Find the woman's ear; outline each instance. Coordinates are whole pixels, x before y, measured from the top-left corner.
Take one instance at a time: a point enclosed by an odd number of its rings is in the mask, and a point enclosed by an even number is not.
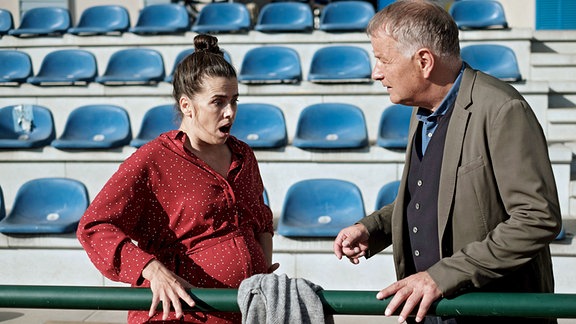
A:
[[[192,111],[192,105],[191,101],[187,96],[183,95],[182,95],[179,100],[179,108],[183,115],[184,116],[191,117]]]

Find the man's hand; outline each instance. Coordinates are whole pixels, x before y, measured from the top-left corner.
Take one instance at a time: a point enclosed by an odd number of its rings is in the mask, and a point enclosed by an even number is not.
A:
[[[379,292],[376,297],[381,300],[388,297],[394,295],[385,311],[386,316],[392,315],[401,304],[405,303],[403,308],[399,316],[398,320],[401,324],[409,316],[415,307],[419,304],[418,311],[416,317],[416,322],[421,322],[424,318],[428,310],[434,301],[440,298],[442,294],[437,285],[427,272],[420,272],[396,282]]]
[[[360,262],[359,258],[365,255],[368,248],[369,233],[364,225],[360,224],[355,224],[340,231],[333,244],[333,249],[337,258],[340,259],[345,255],[353,264],[357,264]]]
[[[149,313],[150,317],[154,316],[158,305],[161,301],[163,310],[163,320],[167,320],[169,315],[171,306],[174,307],[176,318],[182,317],[183,313],[180,299],[184,300],[190,307],[194,307],[195,303],[185,288],[192,288],[192,285],[168,269],[160,261],[153,260],[146,266],[142,272],[142,276],[146,279],[150,281],[150,288],[153,294],[152,304]]]

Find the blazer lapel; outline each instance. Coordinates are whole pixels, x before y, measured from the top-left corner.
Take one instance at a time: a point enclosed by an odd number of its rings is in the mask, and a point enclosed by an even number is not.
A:
[[[439,242],[442,244],[444,233],[450,217],[451,208],[455,193],[456,180],[460,159],[462,152],[462,147],[465,134],[470,113],[467,109],[472,103],[471,96],[472,87],[474,83],[475,76],[475,72],[469,68],[466,68],[461,83],[448,127],[443,157],[439,187],[438,208],[438,232]],[[443,258],[443,249],[440,250],[441,256]]]

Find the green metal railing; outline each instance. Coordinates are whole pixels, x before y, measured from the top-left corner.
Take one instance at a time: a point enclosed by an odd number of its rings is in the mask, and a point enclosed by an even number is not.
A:
[[[52,286],[27,286],[5,285],[0,287],[0,308],[90,309],[103,310],[149,310],[152,294],[148,288]],[[512,316],[554,318],[576,318],[576,294],[500,293],[468,293],[452,299],[442,299],[433,304],[429,313],[441,316]],[[381,300],[375,299],[376,291],[335,291],[326,290],[318,292],[325,309],[329,314],[346,315],[382,315],[391,298]],[[190,294],[196,302],[195,310],[208,311],[240,312],[237,302],[237,289],[200,289],[190,289]]]

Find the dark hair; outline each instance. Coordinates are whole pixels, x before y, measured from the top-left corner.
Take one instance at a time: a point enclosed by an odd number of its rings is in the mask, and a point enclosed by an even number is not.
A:
[[[214,77],[237,78],[236,72],[233,66],[225,59],[224,54],[220,49],[218,45],[218,39],[212,35],[201,34],[194,37],[194,52],[186,57],[177,65],[173,78],[173,96],[177,104],[181,96],[184,95],[191,97],[202,89],[205,77]],[[182,113],[177,109],[178,115]]]

